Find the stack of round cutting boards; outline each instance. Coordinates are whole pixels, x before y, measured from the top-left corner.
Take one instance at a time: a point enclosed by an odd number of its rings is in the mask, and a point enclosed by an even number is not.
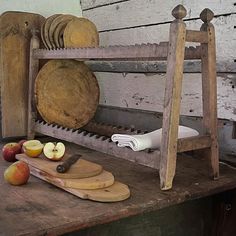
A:
[[[97,47],[99,44],[99,37],[97,29],[94,23],[87,19],[83,17],[77,17],[72,15],[64,14],[56,14],[47,18],[45,22],[41,28],[41,37],[44,44],[47,49],[67,48],[90,47]]]
[[[48,123],[52,123],[73,129],[77,129],[87,124],[93,117],[96,111],[99,101],[99,87],[95,75],[84,62],[73,60],[49,60],[40,70],[35,81],[35,98],[37,109],[42,118]],[[41,29],[41,37],[44,44],[47,49],[51,50],[59,48],[97,47],[99,44],[99,39],[98,32],[95,25],[88,19],[71,15],[60,14],[56,14],[47,18]]]

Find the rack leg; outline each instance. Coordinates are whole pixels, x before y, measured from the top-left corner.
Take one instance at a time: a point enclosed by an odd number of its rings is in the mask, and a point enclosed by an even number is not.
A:
[[[182,19],[186,15],[182,13],[183,17],[178,17],[172,13],[177,19],[171,23],[170,29],[169,46],[168,51],[167,68],[164,103],[162,139],[161,148],[160,171],[160,186],[162,190],[167,190],[172,187],[172,183],[175,173],[176,166],[177,148],[178,130],[180,109],[181,95],[182,85],[185,44],[186,26]]]
[[[201,28],[201,31],[206,31],[208,34],[208,43],[201,43],[202,55],[202,88],[203,110],[203,124],[206,130],[206,134],[210,134],[211,140],[211,147],[205,150],[204,149],[204,154],[207,158],[209,162],[210,175],[213,179],[217,179],[219,176],[219,159],[218,140],[217,117],[217,94],[216,71],[216,62],[215,39],[215,35],[214,26],[210,22],[214,15],[209,9],[204,9],[200,16],[204,23]]]
[[[36,31],[32,31],[32,36],[30,44],[30,49],[29,68],[29,76],[28,95],[28,115],[27,134],[27,138],[30,139],[34,139],[35,134],[34,129],[34,125],[36,116],[36,112],[34,100],[34,82],[38,72],[39,66],[39,60],[33,58],[33,50],[39,48],[40,41],[36,34],[37,33]]]

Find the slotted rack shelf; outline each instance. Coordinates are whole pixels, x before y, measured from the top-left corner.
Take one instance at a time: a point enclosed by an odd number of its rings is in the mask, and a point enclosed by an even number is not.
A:
[[[170,26],[169,41],[156,44],[148,44],[124,46],[115,46],[91,48],[62,49],[54,50],[39,49],[39,39],[34,31],[31,41],[29,77],[28,121],[28,138],[33,139],[36,131],[53,137],[62,139],[108,153],[117,156],[121,149],[117,151],[114,143],[111,149],[111,144],[110,140],[103,137],[99,137],[93,134],[88,135],[81,130],[72,130],[43,122],[37,121],[37,112],[33,96],[34,82],[39,70],[39,60],[44,59],[75,59],[83,61],[90,60],[120,60],[124,61],[153,60],[167,60],[166,85],[165,90],[161,150],[152,152],[151,159],[146,162],[152,162],[152,166],[159,169],[160,181],[160,186],[162,190],[166,190],[171,189],[176,167],[176,161],[177,153],[187,151],[199,149],[203,149],[205,155],[209,162],[210,176],[214,179],[219,178],[219,156],[217,132],[217,106],[216,83],[216,68],[215,37],[214,26],[210,22],[214,16],[213,12],[209,9],[205,9],[201,12],[200,17],[203,22],[201,29],[199,31],[193,30],[186,30],[186,26],[183,19],[186,15],[186,10],[182,5],[178,5],[173,9],[172,14],[175,19]],[[205,134],[200,136],[182,139],[178,139],[178,128],[179,122],[183,68],[184,60],[194,60],[197,59],[201,60],[202,70],[203,124]],[[126,154],[124,158],[132,160],[142,164],[142,159],[151,158],[145,151],[138,154],[126,148]],[[195,42],[201,44],[196,47],[185,47],[185,42]],[[92,142],[91,139],[97,139],[97,142]],[[106,145],[110,145],[108,149]]]

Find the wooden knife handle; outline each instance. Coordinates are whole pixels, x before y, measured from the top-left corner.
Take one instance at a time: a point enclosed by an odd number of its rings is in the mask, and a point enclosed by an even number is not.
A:
[[[58,165],[56,169],[58,173],[63,173],[67,172],[70,168],[81,156],[80,154],[75,154],[77,155],[74,155],[69,158],[61,164]]]

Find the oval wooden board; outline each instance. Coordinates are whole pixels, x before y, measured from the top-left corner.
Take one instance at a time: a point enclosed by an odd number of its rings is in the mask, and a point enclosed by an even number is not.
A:
[[[49,39],[52,44],[52,45],[54,49],[57,48],[54,40],[54,33],[58,25],[62,22],[67,22],[67,23],[73,19],[75,18],[75,16],[67,14],[62,14],[53,19],[49,28]]]
[[[130,197],[130,191],[127,185],[117,181],[115,181],[114,184],[108,187],[100,189],[88,190],[81,190],[70,188],[62,188],[65,190],[83,199],[87,199],[95,201],[104,202],[113,202],[122,201]]]
[[[36,158],[27,157],[25,154],[19,154],[15,157],[19,160],[26,162],[30,165],[51,175],[52,176],[59,178],[66,179],[75,179],[86,178],[90,177],[95,176],[101,173],[103,169],[102,166],[92,162],[81,159],[79,159],[76,163],[72,165],[68,172],[64,173],[58,173],[56,170],[57,165],[63,162],[54,162],[42,157]],[[63,158],[63,161],[67,159]]]
[[[31,174],[53,184],[55,183],[56,184],[62,187],[79,189],[83,189],[87,190],[104,188],[107,187],[111,186],[114,182],[114,176],[109,172],[104,170],[99,174],[95,176],[86,178],[78,179],[68,179],[55,177],[51,175],[44,171],[38,169],[30,165],[29,164]]]
[[[67,24],[63,34],[64,46],[67,48],[89,47],[98,47],[99,45],[99,35],[96,27],[93,22],[92,22],[85,18],[81,17],[74,19]]]
[[[60,16],[60,14],[55,14],[51,16],[46,19],[43,30],[43,33],[45,41],[46,44],[48,49],[54,49],[53,45],[49,38],[49,29],[52,22],[56,17]]]
[[[37,109],[44,120],[49,123],[55,123],[68,128],[79,128],[87,124],[93,117],[97,108],[99,100],[99,87],[95,76],[83,62],[72,60],[51,60],[45,64],[39,72],[35,81],[35,97]]]

